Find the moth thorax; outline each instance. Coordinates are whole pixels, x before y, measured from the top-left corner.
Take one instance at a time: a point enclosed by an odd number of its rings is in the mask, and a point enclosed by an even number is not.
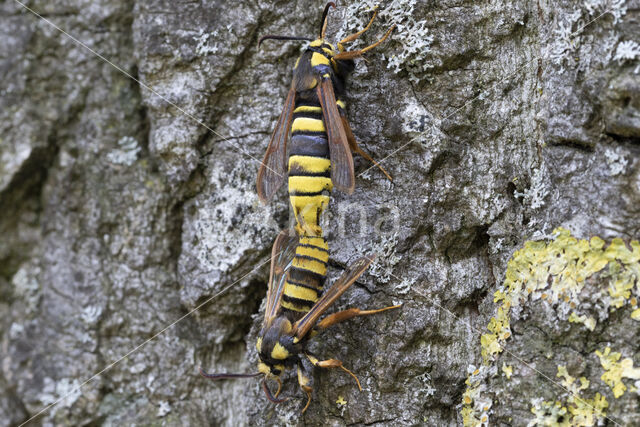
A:
[[[332,56],[336,55],[335,48],[332,44],[327,42],[323,39],[317,39],[309,43],[309,47],[312,48],[319,48],[323,51],[324,51],[327,55]]]

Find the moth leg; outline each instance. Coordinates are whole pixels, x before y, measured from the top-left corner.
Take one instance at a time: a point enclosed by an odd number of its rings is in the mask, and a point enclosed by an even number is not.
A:
[[[371,27],[372,24],[377,15],[378,11],[378,7],[377,5],[374,9],[374,13],[371,19],[365,28],[347,37],[340,41],[337,45],[340,52],[344,51],[344,49],[343,44],[351,42],[357,39],[358,38]]]
[[[380,313],[388,310],[395,309],[401,307],[401,305],[396,305],[374,310],[361,310],[357,308],[352,308],[332,314],[326,317],[321,321],[316,324],[315,329],[319,331],[326,329],[333,325],[350,319],[356,317],[370,315]]]
[[[362,56],[366,52],[376,47],[386,40],[394,29],[395,29],[395,25],[393,25],[380,40],[362,49],[353,51],[345,51],[339,53],[332,58],[335,60],[344,60],[353,59]]]
[[[340,368],[346,372],[354,378],[360,391],[362,391],[362,388],[358,379],[356,375],[351,371],[345,367],[343,365],[342,361],[335,359],[328,359],[323,361],[319,361],[318,359],[313,356],[306,354],[307,357],[312,364],[317,367],[324,368]]]
[[[393,182],[392,178],[388,172],[366,152],[360,148],[351,129],[347,119],[343,115],[342,119],[345,131],[348,141],[350,147],[352,151],[360,155],[367,160],[371,162],[378,167],[389,180]]]
[[[311,362],[305,359],[301,359],[297,367],[297,371],[298,381],[300,388],[306,393],[307,397],[307,402],[302,411],[303,414],[310,405],[312,397],[313,384],[312,369],[313,365],[309,363]]]
[[[274,377],[278,384],[278,388],[275,394],[276,399],[279,395],[281,391],[282,387],[282,382],[280,378],[278,377]]]

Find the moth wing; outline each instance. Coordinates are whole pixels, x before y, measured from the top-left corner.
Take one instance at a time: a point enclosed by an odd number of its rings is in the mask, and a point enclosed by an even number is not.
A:
[[[354,165],[352,156],[344,126],[338,109],[331,79],[327,78],[319,78],[319,83],[317,87],[317,93],[322,109],[324,122],[327,134],[329,145],[331,164],[331,178],[335,187],[340,190],[348,194],[352,194],[355,187]]]
[[[277,315],[280,306],[284,288],[285,276],[287,271],[290,267],[295,253],[295,249],[298,243],[298,236],[288,230],[282,230],[279,234],[274,242],[272,250],[270,273],[267,295],[267,299],[263,323],[262,327],[268,326]]]
[[[365,271],[376,256],[372,255],[360,258],[348,267],[338,280],[331,286],[305,315],[294,324],[293,331],[298,341],[304,338],[317,322],[319,318]]]
[[[295,88],[292,86],[289,91],[281,114],[276,125],[257,175],[257,192],[260,199],[263,203],[267,203],[273,196],[283,183],[287,173],[287,142],[291,127],[293,112],[295,104]]]

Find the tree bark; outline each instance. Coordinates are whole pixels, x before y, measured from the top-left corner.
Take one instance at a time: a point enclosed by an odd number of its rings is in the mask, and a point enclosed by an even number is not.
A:
[[[640,243],[640,17],[638,0],[540,1],[382,1],[378,18],[352,49],[374,43],[392,24],[397,26],[389,40],[363,56],[347,86],[348,119],[360,146],[392,174],[393,183],[362,157],[355,156],[356,190],[352,196],[334,192],[324,224],[330,247],[328,287],[348,264],[366,253],[377,252],[377,261],[331,310],[376,308],[402,303],[401,309],[344,322],[313,339],[312,349],[319,357],[339,359],[359,377],[363,392],[343,370],[315,370],[313,401],[301,415],[306,399],[293,371],[283,377],[285,404],[270,404],[255,379],[212,382],[197,374],[200,367],[209,372],[255,372],[255,342],[263,314],[271,246],[278,231],[290,225],[287,195],[281,190],[267,207],[259,203],[255,188],[256,174],[290,83],[295,60],[304,42],[266,41],[258,51],[257,40],[267,34],[317,37],[323,3],[268,1],[200,2],[102,0],[98,2],[0,1],[0,236],[0,426],[29,425],[452,425],[616,422],[622,425],[640,424],[640,345]],[[374,1],[344,1],[329,12],[328,39],[333,42],[366,26]]]

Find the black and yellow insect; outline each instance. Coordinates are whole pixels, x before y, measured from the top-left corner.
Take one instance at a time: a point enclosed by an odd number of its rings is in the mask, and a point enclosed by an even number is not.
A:
[[[313,251],[324,252],[323,247],[315,246],[313,241],[301,242],[302,238],[289,231],[282,231],[276,239],[272,249],[271,268],[264,319],[256,345],[259,357],[258,372],[251,374],[210,374],[200,371],[205,377],[213,379],[222,379],[250,377],[263,375],[263,388],[268,399],[276,404],[285,401],[277,399],[281,389],[280,375],[288,368],[296,367],[299,385],[307,395],[307,402],[302,412],[306,411],[311,401],[313,386],[312,370],[314,366],[325,368],[341,368],[355,378],[360,389],[360,384],[356,376],[337,359],[320,360],[305,349],[309,338],[335,324],[355,317],[374,314],[400,307],[396,305],[374,310],[363,310],[352,308],[329,315],[319,320],[324,313],[361,275],[373,260],[373,256],[362,257],[346,269],[340,278],[321,296],[317,283],[318,278],[313,271],[295,267],[297,256],[297,249],[301,246]],[[274,396],[267,386],[266,379],[275,379],[278,383],[278,390]]]
[[[345,51],[344,44],[354,41],[369,29],[376,15],[377,9],[366,28],[337,42],[337,49],[325,40],[328,9],[336,5],[331,2],[326,5],[322,16],[320,37],[314,40],[310,38],[268,35],[261,38],[259,44],[268,39],[289,40],[310,40],[309,44],[295,64],[292,83],[282,112],[272,135],[257,177],[257,192],[263,202],[269,201],[284,181],[287,174],[290,199],[296,219],[298,232],[309,235],[321,235],[318,224],[318,218],[329,202],[329,193],[334,187],[351,195],[355,186],[354,166],[351,151],[357,152],[375,164],[391,179],[385,170],[359,147],[351,130],[345,111],[345,79],[356,68],[353,60],[379,45],[390,35],[393,27],[377,42],[361,50]],[[290,148],[287,143],[291,132]],[[289,152],[287,163],[287,147]]]
[[[346,52],[342,44],[353,41],[371,26],[376,13],[363,30],[339,42],[337,52],[332,45],[324,41],[327,12],[335,4],[327,3],[322,16],[320,38],[313,40],[306,38],[282,36],[266,36],[260,39],[311,40],[295,66],[293,82],[258,175],[257,183],[258,195],[265,202],[272,198],[286,176],[287,145],[288,135],[292,134],[288,165],[290,199],[296,219],[295,233],[283,231],[274,242],[265,316],[257,343],[259,357],[258,372],[253,374],[201,374],[212,379],[242,378],[263,375],[263,388],[269,400],[276,403],[284,401],[277,399],[281,389],[280,376],[286,368],[297,367],[299,385],[309,397],[303,411],[308,408],[312,394],[312,370],[314,366],[328,368],[340,367],[354,377],[360,389],[358,378],[337,359],[320,360],[307,351],[306,346],[309,338],[334,324],[354,317],[377,313],[400,306],[391,306],[376,310],[362,310],[354,308],[336,313],[319,320],[332,303],[350,287],[372,262],[373,257],[360,258],[323,294],[323,289],[329,256],[328,247],[320,226],[320,216],[329,201],[329,193],[334,186],[348,193],[353,192],[355,179],[351,151],[357,152],[376,164],[371,157],[359,148],[345,115],[344,90],[345,79],[354,68],[353,59],[383,42],[394,28],[389,30],[381,40],[361,50]],[[280,384],[274,398],[267,385],[266,379],[274,379]]]

